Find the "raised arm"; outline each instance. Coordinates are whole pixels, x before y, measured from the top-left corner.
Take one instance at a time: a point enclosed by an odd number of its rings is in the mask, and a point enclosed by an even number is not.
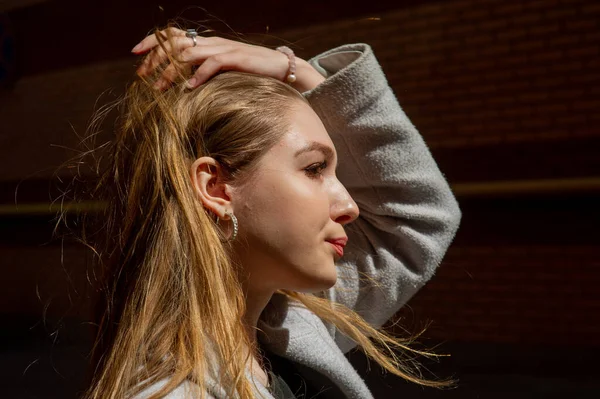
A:
[[[309,61],[327,79],[316,88],[304,94],[322,120],[336,147],[339,159],[338,176],[360,207],[360,217],[346,229],[350,240],[344,257],[339,263],[338,284],[326,293],[330,298],[355,310],[371,324],[379,328],[398,311],[435,273],[458,228],[461,212],[451,190],[421,136],[400,107],[370,46],[361,43],[339,47],[322,54]],[[351,349],[354,344],[332,330],[338,344],[345,351]],[[360,277],[363,273],[377,284]]]

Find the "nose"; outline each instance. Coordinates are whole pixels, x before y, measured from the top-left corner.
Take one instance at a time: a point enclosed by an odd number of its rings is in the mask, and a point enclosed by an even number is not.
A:
[[[358,218],[359,214],[359,208],[347,190],[340,184],[341,187],[331,204],[331,219],[342,225],[349,224]]]

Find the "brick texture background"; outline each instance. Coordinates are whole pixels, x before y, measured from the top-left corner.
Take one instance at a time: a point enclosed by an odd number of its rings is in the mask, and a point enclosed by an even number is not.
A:
[[[372,45],[403,107],[426,139],[451,183],[529,177],[537,178],[598,176],[600,162],[597,156],[600,82],[600,5],[594,0],[557,1],[452,0],[411,4],[392,11],[275,32],[276,40],[250,35],[251,40],[272,44],[287,40],[300,56],[307,57],[345,43],[364,42]],[[489,342],[600,345],[600,254],[594,228],[599,219],[591,206],[581,208],[577,199],[561,202],[561,208],[545,207],[544,216],[535,220],[511,219],[511,208],[519,209],[518,201],[505,206],[504,213],[474,213],[470,205],[463,207],[465,218],[461,231],[437,275],[410,303],[398,317],[434,323],[426,335],[439,339]],[[48,180],[65,154],[51,145],[72,146],[76,142],[68,123],[82,131],[98,95],[109,87],[117,93],[132,76],[134,59],[126,58],[24,77],[0,97],[0,143],[3,155],[0,164],[8,200],[13,200],[14,186],[9,185],[34,173]],[[23,262],[46,264],[61,272],[60,262],[47,262],[48,257],[59,257],[60,250],[52,245],[46,250],[36,250],[23,259],[11,249],[0,261],[4,270],[13,270],[3,284],[12,284],[0,303],[2,312],[40,312],[45,302],[34,298],[37,282],[27,277],[35,274],[19,266]],[[5,233],[1,246],[25,248],[26,234]],[[48,308],[50,313],[64,315],[66,304]],[[32,296],[13,309],[12,305],[24,295]],[[560,228],[568,220],[569,229]],[[54,303],[71,303],[62,299]]]
[[[506,143],[510,141],[542,140],[600,135],[599,121],[600,93],[600,5],[593,1],[567,1],[549,0],[533,1],[462,0],[429,3],[360,19],[347,20],[285,32],[281,36],[291,41],[300,54],[312,55],[343,43],[366,42],[372,45],[401,103],[432,147]]]
[[[451,0],[386,2],[362,3],[363,15],[327,18],[272,31],[272,36],[245,35],[250,41],[279,46],[285,40],[304,59],[344,43],[363,42],[371,44],[402,106],[423,135],[451,185],[507,180],[600,177],[600,116],[600,4],[594,0]],[[458,343],[446,375],[460,370],[464,389],[439,394],[445,398],[548,397],[550,391],[578,397],[598,397],[594,366],[581,361],[584,354],[592,364],[600,344],[600,208],[600,192],[593,191],[575,194],[515,195],[504,198],[459,198],[464,216],[461,229],[435,277],[399,312],[395,321],[411,332],[431,321],[425,337],[437,342]],[[101,101],[116,97],[132,77],[137,60],[118,48],[127,31],[112,28],[136,23],[143,1],[116,5],[109,1],[92,17],[82,17],[79,1],[48,1],[37,7],[12,13],[20,60],[29,60],[20,79],[0,92],[0,210],[14,203],[18,183],[17,203],[47,202],[49,186],[57,166],[67,158],[83,131],[100,93],[106,91]],[[0,267],[4,272],[0,284],[0,330],[11,348],[1,353],[5,377],[43,395],[53,392],[56,397],[76,397],[77,381],[83,381],[89,341],[84,340],[94,292],[86,284],[86,256],[81,248],[51,240],[52,215],[0,215]],[[407,387],[397,379],[370,383],[379,397],[394,397]],[[299,14],[338,15],[342,1],[322,3],[310,2]],[[33,27],[52,34],[50,40],[39,48]],[[290,4],[284,14],[292,20],[300,4]],[[438,397],[417,387],[412,397]],[[40,357],[39,343],[48,341],[48,357]],[[81,29],[85,29],[80,48],[71,44]],[[275,5],[260,6],[263,21]],[[50,56],[48,69],[38,55]],[[549,378],[525,380],[526,374]],[[273,25],[287,26],[288,18]],[[60,343],[62,352],[49,349]],[[588,388],[597,394],[585,396]]]
[[[597,247],[575,246],[521,246],[483,247],[460,247],[451,249],[437,275],[412,301],[409,308],[402,310],[399,316],[410,320],[416,315],[426,315],[433,322],[427,335],[440,339],[481,342],[570,345],[600,345],[600,326],[597,317],[600,311],[600,301],[597,290],[600,273],[600,264]]]

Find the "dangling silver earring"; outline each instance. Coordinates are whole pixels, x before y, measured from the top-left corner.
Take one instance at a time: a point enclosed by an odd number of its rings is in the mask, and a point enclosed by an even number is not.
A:
[[[238,221],[235,215],[231,212],[226,211],[225,214],[231,219],[233,226],[233,232],[230,238],[225,241],[234,241],[237,236],[238,232]],[[219,218],[217,214],[216,223],[218,225],[220,219]]]

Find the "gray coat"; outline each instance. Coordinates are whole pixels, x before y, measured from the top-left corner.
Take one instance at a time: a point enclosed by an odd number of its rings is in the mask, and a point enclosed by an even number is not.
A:
[[[337,285],[326,292],[328,298],[354,309],[373,326],[380,327],[387,321],[433,276],[457,230],[461,215],[458,205],[444,177],[437,166],[421,136],[400,107],[370,46],[362,43],[338,47],[314,58],[309,62],[328,79],[316,88],[304,94],[323,122],[335,145],[339,160],[338,176],[360,208],[360,217],[345,228],[350,240],[339,263]],[[274,315],[260,322],[258,327],[265,333],[258,336],[265,348],[278,355],[305,366],[328,377],[349,398],[372,398],[371,392],[344,355],[356,345],[304,307],[287,307],[285,296],[275,295],[272,300]],[[168,399],[185,398],[187,382],[168,395]],[[226,399],[223,389],[212,383],[209,391],[215,398]],[[365,273],[377,282],[376,287],[360,279],[360,273]],[[265,388],[257,382],[257,390],[267,399],[273,398]],[[164,383],[159,382],[137,397],[142,399]]]

